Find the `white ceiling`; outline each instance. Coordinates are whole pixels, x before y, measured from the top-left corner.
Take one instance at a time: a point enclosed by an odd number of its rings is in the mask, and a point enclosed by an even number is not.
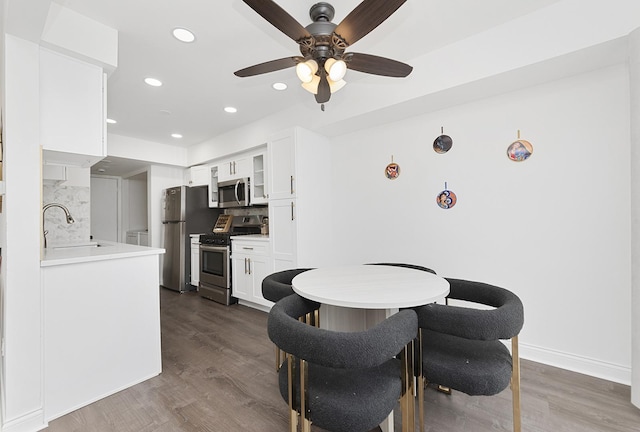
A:
[[[302,89],[292,68],[254,77],[238,78],[232,72],[251,65],[300,53],[297,44],[267,22],[242,1],[182,0],[52,0],[61,5],[118,30],[119,34],[118,67],[108,79],[108,117],[117,120],[117,124],[108,126],[110,133],[161,143],[188,147],[260,119],[271,113],[299,105],[318,109],[313,96]],[[524,1],[502,0],[409,0],[387,20],[347,50],[383,56],[411,64],[413,59],[433,50],[554,3],[560,0],[530,0]],[[304,26],[310,23],[309,8],[315,1],[277,0],[279,4]],[[336,10],[334,23],[338,23],[361,1],[345,0],[332,3]],[[173,39],[171,32],[174,27],[186,27],[195,33],[197,42],[186,44]],[[345,78],[348,83],[342,92],[343,103],[348,103],[349,86],[368,75],[350,70]],[[149,75],[162,80],[164,85],[158,88],[148,87],[142,80]],[[284,82],[290,87],[285,91],[277,92],[270,87],[275,81]],[[224,106],[234,106],[239,110],[235,115],[223,112]],[[393,80],[394,85],[402,86],[402,79],[375,77],[368,79]],[[171,138],[172,133],[182,133],[183,139]]]

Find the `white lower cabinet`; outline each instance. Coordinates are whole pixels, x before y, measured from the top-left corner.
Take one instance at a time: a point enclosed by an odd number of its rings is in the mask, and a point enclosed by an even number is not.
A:
[[[190,284],[193,286],[198,287],[199,283],[200,261],[199,260],[200,234],[191,234],[190,237],[191,269],[191,273]]]
[[[269,252],[269,242],[267,237],[261,238],[260,240],[250,239],[232,239],[232,296],[238,298],[240,302],[259,309],[265,310],[269,310],[273,303],[265,299],[262,295],[262,281],[267,275],[272,273],[273,266],[271,256]]]

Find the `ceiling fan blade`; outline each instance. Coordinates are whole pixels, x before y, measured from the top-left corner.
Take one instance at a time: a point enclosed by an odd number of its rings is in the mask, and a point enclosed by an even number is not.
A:
[[[276,71],[295,66],[301,61],[305,61],[303,57],[287,57],[262,63],[251,66],[234,72],[235,75],[239,77],[247,77]]]
[[[311,38],[312,36],[302,25],[276,3],[270,0],[243,0],[245,3],[270,23],[293,40],[297,42],[307,38]]]
[[[411,66],[401,62],[387,58],[373,55],[357,53],[349,53],[345,60],[349,69],[371,74],[392,77],[405,77],[409,75],[413,68]]]
[[[329,101],[331,94],[329,83],[327,79],[327,76],[323,69],[321,69],[320,81],[318,85],[318,89],[315,98],[318,103],[324,103]]]
[[[363,0],[359,5],[346,16],[333,31],[346,42],[347,46],[351,45],[369,33],[384,21],[400,7],[407,0]]]

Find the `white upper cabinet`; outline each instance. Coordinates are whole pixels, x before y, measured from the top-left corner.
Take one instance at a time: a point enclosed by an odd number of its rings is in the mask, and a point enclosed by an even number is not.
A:
[[[252,158],[247,156],[248,157],[242,157],[222,162],[218,164],[218,181],[234,180],[241,178],[248,178],[251,176],[252,168]]]
[[[250,202],[252,205],[267,204],[268,200],[266,174],[267,173],[266,166],[266,150],[252,157],[252,174],[250,180],[250,189],[251,193]]]
[[[46,49],[41,47],[40,54],[40,139],[44,152],[44,157],[47,162],[88,167],[106,156],[105,112],[106,100],[105,94],[106,78],[102,68]]]
[[[209,167],[209,178],[208,203],[210,208],[218,208],[218,166],[214,165]]]
[[[186,175],[185,184],[190,187],[197,186],[205,186],[209,185],[210,177],[210,166],[206,165],[199,165],[191,167],[186,170]]]
[[[282,199],[295,198],[296,194],[296,171],[295,167],[296,163],[295,146],[296,142],[296,138],[293,132],[288,131],[273,137],[268,146],[268,151],[270,167],[268,171],[268,184],[269,188],[268,195],[271,200]]]

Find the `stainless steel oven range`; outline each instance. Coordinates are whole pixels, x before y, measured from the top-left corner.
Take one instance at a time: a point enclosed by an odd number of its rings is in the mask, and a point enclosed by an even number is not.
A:
[[[258,216],[234,216],[228,232],[215,232],[200,235],[200,273],[198,291],[201,296],[225,305],[229,305],[237,302],[236,298],[232,297],[231,290],[232,285],[230,248],[232,236],[260,233],[261,222]]]

